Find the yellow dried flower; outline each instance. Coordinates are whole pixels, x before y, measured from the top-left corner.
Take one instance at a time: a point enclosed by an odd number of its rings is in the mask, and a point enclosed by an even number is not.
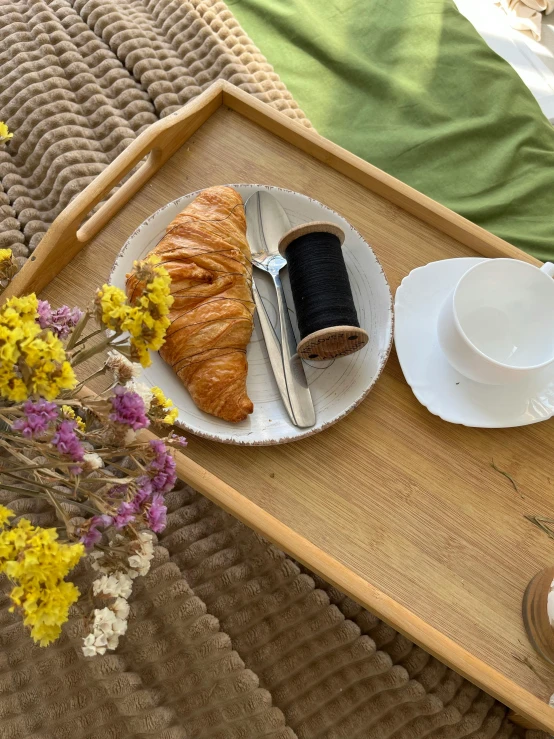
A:
[[[174,424],[177,419],[178,415],[178,409],[176,408],[172,408],[167,414],[163,420],[163,422],[170,425]]]
[[[4,527],[6,523],[8,523],[10,518],[14,517],[15,514],[9,509],[1,504],[0,506],[0,527]]]
[[[0,250],[0,280],[4,281],[9,280],[14,277],[18,270],[18,266],[13,257],[12,249],[4,248]]]
[[[75,410],[70,406],[66,405],[62,405],[61,410],[64,416],[67,418],[75,421],[77,425],[77,429],[82,432],[84,432],[86,427],[84,422],[82,418],[76,414]]]
[[[21,402],[27,399],[29,394],[26,384],[21,378],[16,377],[11,366],[0,366],[0,396],[14,402]]]
[[[99,308],[99,320],[103,323],[106,328],[116,331],[121,331],[123,322],[127,318],[129,307],[125,293],[121,289],[111,285],[105,285],[97,291],[97,296],[96,301]]]
[[[10,132],[6,123],[0,120],[0,144],[10,140],[13,136],[13,133]]]
[[[64,544],[57,541],[58,535],[55,529],[45,529],[33,526],[27,519],[20,519],[17,526],[3,530],[0,534],[0,573],[3,573],[16,584],[9,595],[13,603],[11,611],[17,607],[22,609],[25,625],[30,627],[32,639],[45,646],[60,636],[62,624],[67,621],[70,606],[77,600],[80,594],[78,588],[64,579],[84,555],[84,548],[82,544]],[[9,518],[14,515],[8,508],[0,513]]]
[[[166,398],[162,390],[156,386],[152,386],[151,391],[153,396],[153,400],[151,406],[151,411],[155,416],[159,416],[159,420],[163,423],[170,424],[174,423],[178,416],[178,409],[173,407],[174,405],[172,399]]]
[[[69,390],[75,387],[77,380],[74,372],[69,362],[65,361],[60,365],[50,361],[45,360],[40,367],[35,368],[28,384],[30,390],[32,394],[36,394],[45,399],[51,401],[58,397],[63,390]]]
[[[134,264],[135,272],[142,286],[142,292],[132,304],[128,303],[124,291],[114,286],[104,285],[97,293],[96,303],[100,320],[109,329],[121,332],[128,332],[130,337],[132,361],[139,361],[144,368],[151,364],[149,350],[158,351],[164,343],[166,330],[170,323],[168,315],[173,299],[170,293],[171,280],[166,269],[159,264],[159,258],[153,255],[146,260]]]
[[[0,309],[0,358],[2,362],[0,370],[0,395],[12,401],[17,402],[27,399],[29,395],[36,394],[48,400],[56,398],[62,390],[73,388],[77,382],[73,369],[67,360],[63,344],[51,331],[42,330],[37,321],[38,300],[33,294],[20,298],[11,298]]]

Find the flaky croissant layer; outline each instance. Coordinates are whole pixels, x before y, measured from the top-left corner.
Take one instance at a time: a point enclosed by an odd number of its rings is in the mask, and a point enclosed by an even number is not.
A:
[[[203,190],[168,226],[164,237],[151,253],[159,256],[171,278],[171,291],[174,301],[169,317],[171,322],[159,355],[175,370],[199,409],[228,421],[237,422],[245,419],[253,410],[253,405],[247,394],[246,385],[247,369],[246,349],[252,335],[254,307],[251,289],[252,271],[250,250],[246,238],[246,224],[242,199],[232,187],[218,186]],[[141,292],[141,285],[133,271],[127,278],[127,294],[132,302]]]

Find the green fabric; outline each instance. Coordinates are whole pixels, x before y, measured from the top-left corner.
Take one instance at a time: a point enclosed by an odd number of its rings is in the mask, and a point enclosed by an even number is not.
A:
[[[488,47],[472,26],[457,10],[452,0],[227,0],[230,9],[273,66],[317,129],[323,135],[501,237],[543,260],[554,258],[554,129],[514,70]]]

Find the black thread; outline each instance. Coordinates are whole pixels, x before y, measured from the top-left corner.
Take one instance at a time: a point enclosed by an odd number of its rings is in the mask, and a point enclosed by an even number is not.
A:
[[[308,234],[298,237],[287,247],[286,252],[291,288],[301,340],[317,331],[336,326],[360,326],[354,303],[350,284],[339,238],[332,233],[322,232]]]

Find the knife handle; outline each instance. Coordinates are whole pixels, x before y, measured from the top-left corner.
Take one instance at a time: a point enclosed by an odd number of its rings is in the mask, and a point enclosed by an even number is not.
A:
[[[253,279],[252,284],[253,295],[270,362],[279,391],[284,405],[292,423],[296,425],[295,418],[289,400],[284,372],[281,346],[279,342],[273,326],[270,321],[254,280]]]
[[[285,379],[292,412],[294,416],[296,425],[300,427],[312,427],[315,423],[315,412],[302,361],[297,352],[297,344],[289,314],[282,284],[279,273],[270,272],[274,282],[277,296],[280,322],[282,359]]]

